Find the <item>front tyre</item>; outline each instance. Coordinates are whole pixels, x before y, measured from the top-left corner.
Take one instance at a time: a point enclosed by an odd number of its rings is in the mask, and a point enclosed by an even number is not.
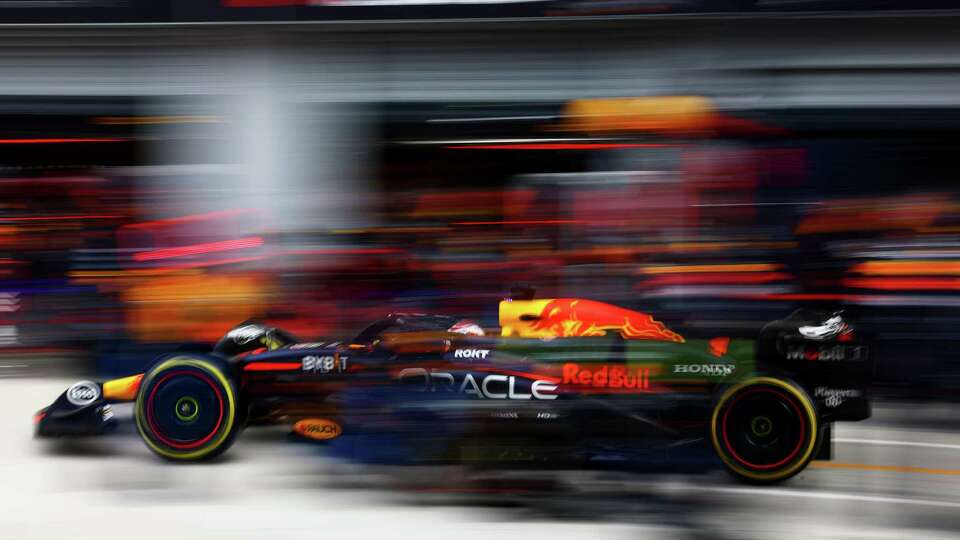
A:
[[[213,360],[188,356],[179,356],[163,360],[145,374],[136,397],[134,413],[139,434],[148,447],[158,455],[173,461],[197,461],[212,458],[222,453],[232,444],[237,432],[238,423],[236,390],[225,372]]]
[[[814,456],[819,432],[818,419],[812,400],[802,389],[787,381],[770,377],[755,377],[732,386],[719,399],[714,409],[711,422],[711,434],[714,447],[727,469],[739,479],[753,483],[773,483],[782,481],[802,471]]]

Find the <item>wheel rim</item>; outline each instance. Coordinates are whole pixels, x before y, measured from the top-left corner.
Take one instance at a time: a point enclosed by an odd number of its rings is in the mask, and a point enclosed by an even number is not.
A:
[[[723,412],[721,427],[724,445],[731,457],[744,466],[756,470],[775,469],[794,460],[799,454],[807,437],[807,422],[798,404],[788,395],[776,388],[751,388],[736,396]]]
[[[147,423],[154,437],[160,442],[173,448],[182,449],[190,449],[200,447],[212,439],[223,425],[224,413],[224,399],[222,390],[213,379],[203,373],[187,370],[177,370],[162,376],[152,387],[145,403]]]
[[[190,422],[195,420],[199,414],[200,408],[198,401],[193,396],[183,396],[176,402],[174,409],[175,414],[178,419],[184,422]]]
[[[755,436],[762,437],[766,437],[772,433],[774,426],[773,421],[768,418],[768,417],[761,415],[754,417],[751,421],[751,431]]]

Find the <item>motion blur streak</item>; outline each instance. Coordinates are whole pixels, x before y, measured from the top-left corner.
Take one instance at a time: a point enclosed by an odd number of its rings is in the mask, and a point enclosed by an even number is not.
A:
[[[936,260],[934,261],[869,261],[857,264],[851,268],[851,272],[866,275],[960,275],[960,261],[944,261]]]
[[[134,255],[134,261],[146,261],[179,257],[234,250],[260,246],[263,245],[263,239],[259,237],[252,237],[234,240],[215,242],[170,248],[161,249],[138,253]]]
[[[452,149],[504,150],[603,150],[633,148],[661,148],[667,145],[649,144],[615,143],[534,143],[525,144],[518,143],[519,144],[499,145],[471,145],[449,146],[445,148]]]
[[[780,269],[780,265],[760,263],[762,264],[719,264],[690,266],[688,265],[656,267],[641,267],[638,272],[645,274],[657,274],[694,273],[712,273],[741,272],[754,272],[771,271]]]
[[[79,143],[121,142],[126,139],[114,138],[40,138],[36,139],[0,139],[0,144],[56,144]]]
[[[115,215],[59,215],[57,216],[34,216],[6,217],[0,218],[0,222],[17,222],[40,221],[73,221],[86,220],[109,219],[117,219],[123,216]]]
[[[241,208],[228,210],[191,215],[180,216],[151,221],[128,224],[124,226],[129,229],[146,228],[158,228],[166,226],[191,222],[200,222],[238,216],[244,216],[257,213],[256,209]]]
[[[0,538],[410,538],[788,538],[950,538],[960,536],[960,428],[957,411],[960,381],[960,3],[941,0],[33,0],[0,2],[0,460]]]

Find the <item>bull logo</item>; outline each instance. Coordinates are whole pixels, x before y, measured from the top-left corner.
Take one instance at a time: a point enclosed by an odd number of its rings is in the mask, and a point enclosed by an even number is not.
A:
[[[604,336],[609,331],[616,331],[625,339],[641,339],[676,342],[681,343],[685,341],[683,337],[667,328],[648,314],[626,309],[596,301],[575,299],[554,299],[556,300],[506,301],[501,304],[501,324],[505,335],[518,335],[522,337],[539,337],[543,338]]]

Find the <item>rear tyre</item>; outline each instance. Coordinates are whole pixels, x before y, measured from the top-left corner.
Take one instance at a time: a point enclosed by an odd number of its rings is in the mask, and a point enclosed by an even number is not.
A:
[[[222,368],[214,360],[188,356],[177,356],[162,361],[145,374],[138,392],[134,408],[136,424],[141,438],[152,451],[164,458],[175,461],[196,461],[210,459],[224,452],[232,443],[238,431],[237,395],[234,386]]]
[[[803,470],[814,456],[818,442],[819,424],[813,401],[802,389],[789,382],[771,377],[755,377],[732,386],[719,399],[712,414],[711,433],[714,447],[727,469],[740,480],[752,483],[773,483],[785,480]]]

